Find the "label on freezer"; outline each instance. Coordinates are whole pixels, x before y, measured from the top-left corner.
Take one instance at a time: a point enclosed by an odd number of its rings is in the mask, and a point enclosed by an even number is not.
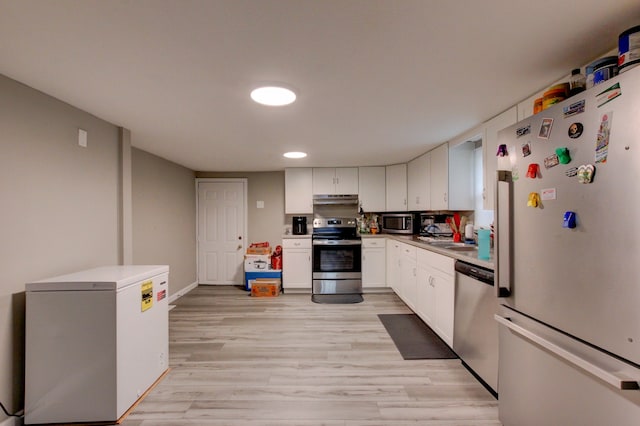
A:
[[[163,300],[166,296],[166,290],[162,290],[157,293],[157,301],[159,301]]]
[[[150,280],[142,283],[141,288],[141,311],[143,312],[149,309],[153,306],[153,282]]]

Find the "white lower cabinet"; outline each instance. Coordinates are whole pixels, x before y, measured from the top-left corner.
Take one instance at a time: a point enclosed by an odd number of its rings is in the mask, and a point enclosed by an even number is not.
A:
[[[402,243],[400,244],[399,263],[400,272],[399,281],[400,281],[399,286],[400,293],[396,292],[400,297],[411,309],[415,311],[415,304],[417,299],[416,262],[416,247]]]
[[[282,278],[283,289],[303,289],[311,291],[312,279],[312,245],[311,238],[285,238],[283,241],[283,261]]]
[[[400,285],[400,267],[399,263],[400,253],[400,247],[401,243],[392,239],[388,239],[386,245],[386,276],[387,286],[392,288],[398,296],[400,292],[399,283]]]
[[[453,343],[455,282],[454,259],[431,251],[389,239],[386,246],[387,283],[402,300],[452,348]]]
[[[418,249],[417,256],[417,302],[415,311],[449,346],[453,345],[454,307],[455,285],[454,259],[423,249]]]
[[[378,288],[387,286],[386,275],[386,239],[383,237],[362,238],[362,284],[364,288]]]

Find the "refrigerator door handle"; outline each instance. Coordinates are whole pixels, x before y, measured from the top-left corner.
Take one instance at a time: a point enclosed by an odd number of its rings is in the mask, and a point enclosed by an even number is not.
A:
[[[610,371],[600,366],[596,365],[564,348],[513,322],[510,318],[495,314],[494,317],[496,321],[518,335],[538,345],[569,363],[604,381],[614,387],[621,390],[639,390],[640,377],[632,378],[619,371]]]
[[[497,263],[495,282],[495,289],[497,298],[504,298],[511,296],[511,284],[513,264],[512,247],[512,222],[511,213],[513,208],[512,201],[513,197],[512,172],[504,170],[497,170],[495,206],[495,220],[497,227],[496,229],[495,248]]]

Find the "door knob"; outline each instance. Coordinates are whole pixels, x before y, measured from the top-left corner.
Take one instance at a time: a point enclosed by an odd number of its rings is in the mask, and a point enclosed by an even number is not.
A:
[[[241,250],[242,249],[242,245],[238,245],[237,250]]]

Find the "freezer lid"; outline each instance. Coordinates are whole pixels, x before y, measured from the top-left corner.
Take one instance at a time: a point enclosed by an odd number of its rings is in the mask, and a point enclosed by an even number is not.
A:
[[[26,291],[57,291],[80,290],[117,290],[140,281],[151,278],[158,275],[168,273],[169,269],[169,265],[116,265],[112,266],[105,266],[49,278],[25,284]]]

